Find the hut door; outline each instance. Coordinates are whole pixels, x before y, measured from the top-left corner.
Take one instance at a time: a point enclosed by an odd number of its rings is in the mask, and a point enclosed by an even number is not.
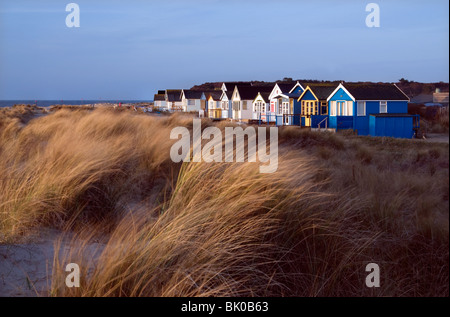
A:
[[[305,125],[306,127],[310,127],[311,125],[311,118],[309,115],[305,117]]]

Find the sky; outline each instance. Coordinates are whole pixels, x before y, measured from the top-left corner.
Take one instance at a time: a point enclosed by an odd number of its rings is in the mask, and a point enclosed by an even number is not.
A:
[[[211,81],[241,81],[252,80],[275,81],[283,78],[356,81],[395,82],[402,78],[422,82],[449,82],[449,4],[447,0],[308,0],[127,0],[0,0],[0,100],[116,99],[151,100],[158,89],[180,89]],[[72,1],[80,7],[80,28],[66,27],[66,5]],[[366,27],[366,4],[376,2],[380,9],[380,28]]]

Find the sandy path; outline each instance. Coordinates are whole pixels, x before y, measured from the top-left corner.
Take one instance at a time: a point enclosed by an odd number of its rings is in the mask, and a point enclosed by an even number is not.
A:
[[[36,296],[48,290],[51,283],[51,278],[54,250],[54,241],[59,237],[59,232],[55,231],[47,231],[44,235],[34,238],[34,241],[22,244],[0,245],[0,296]]]
[[[51,285],[51,279],[53,264],[55,244],[61,237],[61,232],[53,229],[45,229],[37,237],[33,237],[31,242],[16,244],[0,245],[0,297],[11,297],[24,296],[28,297],[35,296],[48,296]],[[66,235],[61,241],[60,255],[62,255],[71,248],[71,241],[72,237]],[[91,255],[95,252],[102,249],[103,244],[94,243],[89,245],[85,250]]]
[[[449,144],[449,135],[445,134],[427,134],[427,141],[432,142],[445,143]]]

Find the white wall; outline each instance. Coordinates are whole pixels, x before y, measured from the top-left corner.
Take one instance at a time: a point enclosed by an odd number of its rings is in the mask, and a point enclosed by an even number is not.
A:
[[[162,101],[158,100],[160,101],[154,101],[154,107],[157,108],[166,109],[167,107],[166,101]]]
[[[195,99],[195,104],[193,105],[188,105],[188,104],[186,100],[186,106],[185,111],[188,112],[196,112],[200,111],[201,107],[201,101],[197,99]]]

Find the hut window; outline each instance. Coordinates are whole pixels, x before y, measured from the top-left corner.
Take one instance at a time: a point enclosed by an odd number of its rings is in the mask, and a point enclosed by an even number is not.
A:
[[[265,103],[262,101],[258,101],[255,103],[255,107],[254,111],[257,112],[265,112]]]
[[[365,116],[366,114],[366,103],[363,101],[358,101],[357,104],[357,115],[360,116]]]
[[[330,115],[332,116],[336,116],[336,109],[337,111],[336,107],[337,109],[336,105],[336,101],[331,101],[330,106]]]
[[[289,112],[289,103],[287,102],[283,102],[283,112],[284,114],[288,114]]]
[[[344,115],[344,111],[345,107],[344,106],[345,102],[343,101],[338,101],[337,104],[337,114],[338,116],[342,116]]]
[[[327,115],[328,113],[328,111],[327,102],[321,102],[321,114],[323,115]]]
[[[347,115],[349,116],[353,116],[353,103],[352,101],[348,101],[346,102],[347,108]]]
[[[387,113],[387,101],[380,101],[380,113]]]

